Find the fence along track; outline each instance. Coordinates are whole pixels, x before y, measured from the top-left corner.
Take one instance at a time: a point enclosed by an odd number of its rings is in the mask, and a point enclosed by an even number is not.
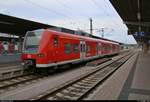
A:
[[[116,60],[110,64],[105,66],[102,68],[98,68],[91,72],[89,72],[72,80],[62,84],[61,85],[56,87],[53,89],[48,91],[43,94],[40,95],[36,97],[31,99],[32,100],[76,100],[81,99],[89,93],[94,88],[101,83],[106,79],[114,72],[123,64],[132,56],[131,53],[129,54],[124,56]]]

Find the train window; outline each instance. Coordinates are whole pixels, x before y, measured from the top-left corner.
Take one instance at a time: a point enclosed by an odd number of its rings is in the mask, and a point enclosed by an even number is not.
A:
[[[85,49],[85,44],[83,44],[83,52],[85,52],[86,48]]]
[[[96,44],[96,50],[98,53],[99,50],[99,46],[97,42]]]
[[[110,51],[112,51],[112,45],[110,45]]]
[[[54,46],[58,46],[58,37],[54,37]]]
[[[73,44],[73,49],[74,53],[78,53],[79,48],[78,50],[78,44]]]
[[[86,50],[86,52],[90,52],[90,50],[91,50],[89,45],[87,45]]]
[[[80,52],[84,52],[82,50],[82,44],[80,44]]]
[[[111,46],[109,44],[108,46],[108,51],[112,50],[111,49]]]
[[[99,45],[98,49],[99,51],[102,50],[101,47],[101,45]]]
[[[107,44],[105,47],[105,51],[107,51]]]
[[[71,44],[66,43],[64,46],[66,55],[67,54],[70,54],[71,52]]]
[[[109,45],[107,45],[106,50],[109,51]]]

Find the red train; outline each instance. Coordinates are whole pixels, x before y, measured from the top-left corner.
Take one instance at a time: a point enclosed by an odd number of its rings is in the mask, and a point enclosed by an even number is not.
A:
[[[55,31],[47,29],[42,29],[40,30],[31,31],[27,32],[27,33],[24,40],[22,57],[23,65],[27,67],[32,66],[36,66],[36,68],[48,67],[62,65],[62,64],[66,64],[80,62],[89,60],[97,58],[102,56],[109,55],[117,54],[119,52],[120,48],[118,43],[97,39],[76,35],[60,32]]]

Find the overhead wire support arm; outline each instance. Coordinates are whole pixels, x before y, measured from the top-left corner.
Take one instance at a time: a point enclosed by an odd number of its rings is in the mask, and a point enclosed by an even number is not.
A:
[[[91,17],[90,20],[90,34],[93,35],[93,21]]]

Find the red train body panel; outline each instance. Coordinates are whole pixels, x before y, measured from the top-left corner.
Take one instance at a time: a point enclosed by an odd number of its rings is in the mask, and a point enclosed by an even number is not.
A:
[[[108,55],[117,54],[119,51],[119,44],[117,43],[112,42],[103,40],[86,37],[77,35],[70,34],[54,31],[47,29],[43,29],[43,30],[27,32],[24,42],[22,57],[23,64],[26,65],[33,65],[33,62],[36,66],[37,67],[44,67],[55,66],[61,64],[72,63],[76,62],[85,61],[91,59],[97,58],[101,56]]]

